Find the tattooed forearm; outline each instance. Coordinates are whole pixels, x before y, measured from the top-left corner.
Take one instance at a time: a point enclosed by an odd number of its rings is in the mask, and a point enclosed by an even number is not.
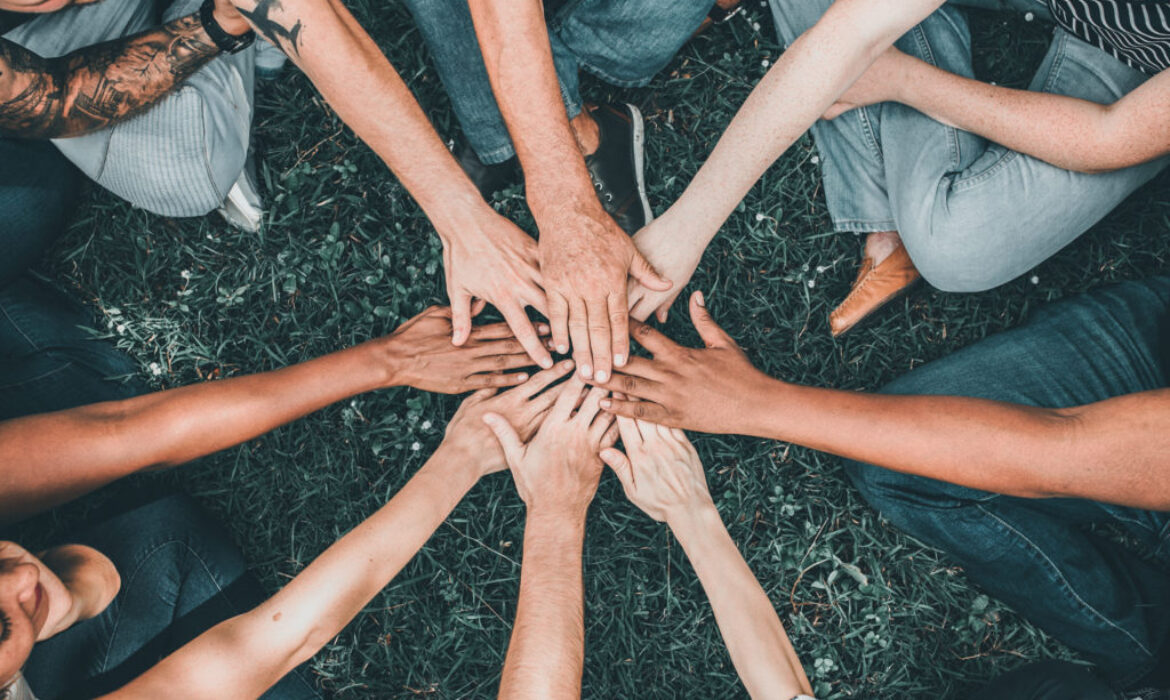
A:
[[[17,45],[0,39],[0,134],[29,138],[51,138],[77,136],[104,128],[141,112],[164,96],[218,53],[218,49],[203,29],[197,14],[169,22],[157,30],[84,48],[60,58],[43,59]]]
[[[290,29],[272,18],[272,12],[283,13],[284,9],[280,0],[259,0],[251,11],[237,8],[253,27],[255,31],[278,47],[289,56],[294,58],[299,57],[299,41],[302,24],[299,18]]]

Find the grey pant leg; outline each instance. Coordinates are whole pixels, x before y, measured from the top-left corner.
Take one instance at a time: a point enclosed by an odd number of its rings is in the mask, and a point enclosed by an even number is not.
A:
[[[140,115],[106,129],[80,137],[53,140],[60,151],[91,179],[134,205],[164,216],[200,216],[218,208],[243,170],[250,138],[254,81],[254,52],[250,49],[238,54],[218,56],[189,78],[177,90]],[[180,0],[169,7],[164,17],[157,17],[153,3],[141,0],[105,0],[38,17],[5,36],[42,56],[54,57],[107,40],[138,33],[164,22],[197,12],[199,0]]]

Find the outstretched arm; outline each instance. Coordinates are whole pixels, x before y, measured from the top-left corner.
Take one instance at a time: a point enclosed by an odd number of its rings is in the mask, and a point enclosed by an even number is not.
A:
[[[155,30],[86,47],[59,58],[43,58],[12,42],[0,38],[0,135],[24,138],[57,138],[78,136],[105,128],[140,113],[163,97],[198,69],[219,54],[219,50],[205,31],[197,13],[170,22]],[[229,33],[241,35],[249,30],[248,25],[229,3],[222,1],[215,11],[216,21]]]
[[[69,500],[137,471],[174,466],[243,442],[342,399],[371,390],[398,385],[409,385],[452,394],[486,386],[514,384],[525,379],[522,374],[491,374],[500,369],[516,369],[531,363],[503,323],[477,329],[464,348],[450,344],[450,314],[448,309],[432,308],[405,324],[393,335],[280,370],[184,387],[128,399],[11,420],[0,424],[0,520],[16,520]]]
[[[536,395],[572,369],[568,365],[542,371],[521,386],[493,396],[489,389],[467,398],[447,428],[445,439],[433,456],[390,502],[331,546],[279,592],[253,610],[224,621],[196,638],[109,698],[160,698],[181,687],[185,698],[257,697],[331,640],[402,569],[482,475],[506,468],[504,456],[482,420],[489,411],[507,417],[525,437],[533,433],[559,393],[558,388]]]
[[[1110,105],[1062,95],[1001,87],[950,73],[892,48],[882,55],[825,116],[830,119],[851,108],[890,100],[908,105],[939,121],[979,135],[1011,149],[1032,156],[1062,168],[1084,172],[1104,172],[1143,163],[1170,152],[1170,72],[1162,72]]]
[[[612,429],[613,419],[598,409],[603,390],[591,388],[582,400],[583,383],[577,377],[564,384],[560,394],[535,436],[526,445],[509,422],[499,415],[488,415],[488,423],[501,445],[518,490],[527,507],[520,592],[515,623],[501,679],[500,697],[552,700],[580,698],[584,653],[582,554],[586,512],[596,490],[602,466],[597,452],[614,442],[616,431]],[[572,413],[579,400],[580,409]]]
[[[618,417],[621,439],[629,457],[613,447],[600,454],[618,476],[629,499],[654,519],[666,522],[685,550],[712,605],[716,620],[734,664],[751,697],[787,700],[812,691],[807,677],[769,598],[738,551],[710,496],[700,459],[682,431],[644,421]]]
[[[561,354],[571,349],[581,375],[608,377],[614,367],[621,367],[629,355],[627,316],[627,279],[631,275],[656,291],[671,288],[649,266],[633,244],[600,203],[563,105],[540,0],[471,0],[470,7],[491,84],[525,173],[528,204],[540,230],[540,264],[549,306],[548,314],[555,346]]]
[[[606,400],[614,413],[704,432],[746,434],[791,442],[878,466],[988,491],[1024,497],[1064,497],[1085,498],[1153,510],[1170,510],[1170,465],[1165,456],[1170,450],[1170,389],[1143,392],[1069,408],[1041,408],[967,397],[869,394],[801,386],[770,378],[753,367],[740,347],[711,319],[698,292],[691,299],[691,316],[707,348],[682,348],[649,326],[637,325],[634,337],[654,354],[654,360],[637,360],[605,386],[644,401]]]

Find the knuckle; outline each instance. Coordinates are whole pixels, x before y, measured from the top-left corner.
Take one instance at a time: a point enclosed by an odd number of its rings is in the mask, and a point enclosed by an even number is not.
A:
[[[627,375],[622,375],[621,386],[624,391],[631,392],[635,391],[639,388],[639,383],[637,379]]]

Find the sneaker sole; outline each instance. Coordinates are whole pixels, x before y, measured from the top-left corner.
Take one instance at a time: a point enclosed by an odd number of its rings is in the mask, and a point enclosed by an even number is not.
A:
[[[645,223],[649,224],[654,218],[645,190],[644,173],[645,158],[644,153],[644,122],[640,110],[632,104],[625,105],[630,112],[633,125],[633,141],[632,145],[637,189],[642,208],[644,213]]]

